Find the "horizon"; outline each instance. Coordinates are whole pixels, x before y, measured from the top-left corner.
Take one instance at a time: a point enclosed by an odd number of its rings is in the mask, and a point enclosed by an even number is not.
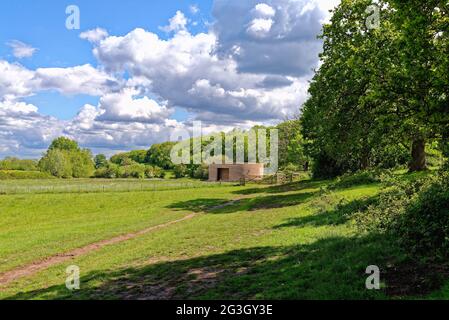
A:
[[[322,48],[322,41],[317,39],[323,23],[330,18],[329,11],[340,1],[308,0],[226,1],[218,0],[181,2],[177,1],[151,2],[137,0],[128,5],[117,1],[80,1],[55,4],[49,0],[33,3],[22,1],[4,3],[0,21],[0,106],[0,159],[9,156],[27,158],[39,158],[54,138],[64,136],[78,141],[82,147],[91,149],[93,153],[111,155],[118,152],[148,148],[153,144],[168,141],[172,131],[189,127],[193,121],[202,121],[205,134],[237,128],[248,129],[256,125],[272,125],[297,113],[307,97],[309,82],[319,64],[318,55]],[[79,9],[79,29],[75,22],[77,16],[70,4]]]

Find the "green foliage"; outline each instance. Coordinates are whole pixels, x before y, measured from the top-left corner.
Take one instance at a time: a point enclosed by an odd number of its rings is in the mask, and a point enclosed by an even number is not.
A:
[[[79,150],[79,146],[77,142],[68,138],[64,137],[59,137],[53,141],[49,147],[49,150],[53,150],[55,149],[69,151],[77,151]]]
[[[81,150],[76,142],[62,137],[53,141],[46,154],[40,159],[38,166],[41,171],[49,173],[54,176],[60,178],[76,178],[91,177],[94,172],[94,164],[92,160],[92,153],[88,150]]]
[[[379,170],[372,169],[374,170],[366,170],[355,173],[351,173],[345,174],[337,178],[334,183],[330,187],[331,189],[342,188],[348,188],[353,186],[362,185],[367,185],[381,182],[383,177],[385,173]]]
[[[115,164],[123,166],[130,165],[133,163],[145,164],[147,161],[146,162],[147,151],[143,150],[135,150],[129,152],[117,154],[111,157],[110,161]]]
[[[111,179],[118,178],[120,177],[119,166],[113,163],[108,163],[105,167],[101,167],[96,170],[94,174],[95,179],[96,178],[102,178]]]
[[[381,193],[375,203],[356,215],[357,225],[363,230],[388,234],[395,239],[411,254],[434,259],[449,257],[449,173],[441,171],[438,175],[411,182],[396,183],[394,187],[390,188],[387,192]]]
[[[103,154],[99,154],[94,157],[95,168],[98,169],[107,167],[108,163],[108,161],[105,155]]]
[[[24,160],[13,157],[8,157],[0,161],[0,170],[10,170],[29,171],[37,171],[37,161],[35,160]]]
[[[19,179],[47,179],[52,178],[54,177],[48,174],[48,173],[37,171],[33,171],[13,170],[0,170],[0,180]]]
[[[49,149],[45,156],[39,161],[39,167],[41,171],[50,173],[52,175],[59,178],[72,178],[72,165],[70,157],[70,152],[65,150],[53,149]]]
[[[144,165],[136,163],[129,165],[120,167],[119,169],[119,173],[121,178],[134,178],[141,179],[145,178],[145,165]]]
[[[188,173],[188,169],[186,165],[180,164],[182,165],[176,165],[174,168],[174,174],[176,179],[184,178],[186,177]]]
[[[174,165],[171,161],[170,154],[172,147],[177,143],[173,142],[166,142],[161,144],[154,144],[147,152],[145,160],[148,164],[160,167],[160,168],[168,170],[173,169]]]
[[[305,154],[304,145],[304,140],[301,131],[301,125],[299,120],[290,120],[284,122],[280,124],[276,127],[279,131],[279,167],[282,168],[288,167],[289,165],[293,165],[296,167],[296,171],[301,168],[302,169],[306,169],[309,159]]]
[[[207,165],[199,165],[201,166],[197,166],[193,171],[191,177],[197,179],[203,180],[207,180],[209,177],[209,169]]]
[[[330,24],[324,26],[322,37],[324,41],[324,50],[321,56],[322,65],[316,73],[309,90],[310,98],[304,105],[301,121],[303,134],[306,142],[305,150],[314,160],[314,177],[332,177],[349,171],[353,172],[371,167],[391,168],[409,163],[410,171],[426,169],[425,142],[430,142],[442,135],[447,137],[449,118],[447,111],[448,99],[448,72],[443,72],[443,66],[448,67],[447,24],[447,1],[436,0],[427,5],[418,0],[408,1],[395,0],[379,1],[381,24],[378,29],[368,29],[365,23],[367,17],[366,8],[372,4],[372,0],[343,0],[334,13]]]
[[[146,162],[147,150],[133,150],[127,154],[130,159],[140,164],[145,164]]]

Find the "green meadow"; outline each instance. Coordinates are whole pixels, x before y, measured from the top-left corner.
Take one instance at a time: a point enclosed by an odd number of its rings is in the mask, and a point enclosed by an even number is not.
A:
[[[306,180],[284,185],[271,185],[250,184],[245,186],[192,183],[186,180],[183,186],[173,187],[170,181],[158,181],[159,188],[139,190],[139,181],[121,181],[125,184],[135,184],[135,188],[108,192],[68,191],[62,193],[58,190],[59,180],[45,180],[41,185],[54,186],[56,192],[36,193],[29,192],[0,195],[0,278],[11,272],[100,241],[144,230],[153,226],[163,226],[126,240],[92,249],[60,263],[54,263],[33,273],[17,276],[0,286],[1,299],[286,299],[388,299],[424,297],[434,298],[448,296],[448,291],[443,288],[427,293],[423,296],[399,295],[389,292],[389,268],[407,261],[407,255],[393,242],[382,236],[360,231],[355,225],[353,217],[360,207],[378,195],[385,187],[377,183],[340,186],[329,180],[318,181]],[[381,290],[366,290],[366,267],[375,264],[381,269]],[[69,291],[66,287],[66,267],[76,265],[80,270],[80,290]],[[90,180],[78,181],[74,180],[68,183],[83,186]],[[30,187],[38,181],[18,183]],[[410,175],[402,175],[400,179],[411,179]],[[3,189],[10,182],[0,184]],[[100,182],[91,180],[93,185]],[[189,219],[179,220],[190,215]]]

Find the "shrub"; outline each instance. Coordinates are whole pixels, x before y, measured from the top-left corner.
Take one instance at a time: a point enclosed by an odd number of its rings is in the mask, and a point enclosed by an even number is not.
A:
[[[209,170],[207,165],[202,165],[200,166],[199,166],[193,171],[192,178],[196,179],[207,180],[209,177]]]
[[[406,208],[405,212],[399,220],[397,226],[397,230],[402,236],[402,242],[415,253],[432,256],[438,258],[449,257],[449,174],[444,174],[422,187],[424,188],[412,199]]]
[[[360,212],[356,215],[356,222],[359,227],[365,230],[389,234],[397,239],[400,244],[410,253],[434,259],[449,257],[449,174],[445,171],[437,175],[410,183],[399,184],[387,192],[380,195],[375,204],[369,206],[366,211]]]
[[[10,170],[29,171],[37,171],[37,161],[35,160],[24,160],[12,157],[8,157],[1,161],[0,162],[0,170]]]
[[[188,172],[188,169],[186,165],[180,164],[182,165],[177,165],[175,166],[173,171],[176,179],[178,179],[186,177]]]
[[[130,165],[121,167],[119,169],[120,177],[123,178],[134,178],[141,179],[145,178],[145,173],[146,167],[141,164],[135,163]]]
[[[96,178],[103,178],[110,179],[119,178],[119,168],[116,164],[110,163],[107,166],[107,167],[100,168],[95,171],[94,176]]]
[[[383,171],[372,169],[374,170],[370,170],[360,171],[356,173],[352,174],[346,174],[337,178],[335,183],[330,186],[331,189],[340,188],[346,188],[358,185],[377,183],[382,181],[383,177],[382,172],[388,173],[388,171]]]
[[[164,179],[166,175],[166,173],[162,168],[155,166],[154,169],[154,177],[157,178]]]
[[[155,171],[154,167],[150,166],[146,166],[145,169],[145,176],[150,179],[156,178],[155,177]]]
[[[47,173],[42,172],[38,171],[31,171],[11,170],[0,170],[0,180],[17,179],[48,179],[53,178],[53,176]]]

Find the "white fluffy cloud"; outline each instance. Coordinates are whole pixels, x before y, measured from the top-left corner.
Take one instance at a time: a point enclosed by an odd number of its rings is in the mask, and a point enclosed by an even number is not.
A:
[[[177,11],[174,17],[172,17],[169,21],[169,25],[162,27],[160,27],[160,29],[166,32],[176,32],[184,30],[186,30],[186,28],[188,21],[184,14],[180,11]]]
[[[35,85],[37,85],[40,90],[56,90],[64,94],[70,95],[79,94],[86,94],[94,96],[99,96],[112,90],[119,89],[120,85],[116,79],[106,73],[95,68],[88,64],[85,65],[67,68],[40,68],[35,71]]]
[[[139,28],[120,36],[109,35],[106,30],[99,28],[81,33],[79,38],[90,41],[99,67],[90,64],[65,68],[39,68],[31,71],[19,64],[0,60],[0,155],[19,154],[37,157],[54,137],[64,135],[78,140],[83,146],[108,153],[118,150],[147,147],[153,143],[168,140],[173,129],[186,128],[191,120],[203,120],[205,133],[235,127],[246,128],[263,123],[274,123],[296,113],[307,96],[308,81],[312,74],[311,69],[317,66],[321,43],[316,37],[320,31],[322,22],[329,18],[328,12],[339,0],[215,0],[213,12],[215,19],[208,32],[191,34],[188,29],[189,19],[179,10],[162,30],[170,34],[167,39],[162,39],[155,33]],[[85,94],[99,97],[99,105],[84,105],[73,119],[65,121],[41,115],[37,106],[25,103],[21,99],[44,90],[54,90],[65,95]],[[171,118],[175,107],[184,109],[193,115],[188,121],[178,121]],[[191,8],[191,15],[199,12]]]
[[[108,32],[104,29],[100,28],[96,28],[96,29],[89,30],[81,33],[80,36],[80,38],[88,41],[94,43],[96,43],[102,40],[108,36]]]
[[[37,49],[29,45],[17,40],[14,40],[7,43],[7,44],[12,50],[13,56],[19,59],[32,57],[37,50]]]
[[[0,59],[0,101],[6,99],[10,100],[16,97],[24,97],[32,94],[33,90],[33,84],[34,72],[31,71],[18,64],[12,64],[6,61]]]
[[[170,116],[172,112],[165,105],[160,105],[155,101],[145,96],[141,98],[134,98],[140,93],[134,89],[126,88],[120,92],[107,94],[101,98],[99,107],[100,113],[97,119],[101,121],[122,122],[160,123],[161,123]]]

